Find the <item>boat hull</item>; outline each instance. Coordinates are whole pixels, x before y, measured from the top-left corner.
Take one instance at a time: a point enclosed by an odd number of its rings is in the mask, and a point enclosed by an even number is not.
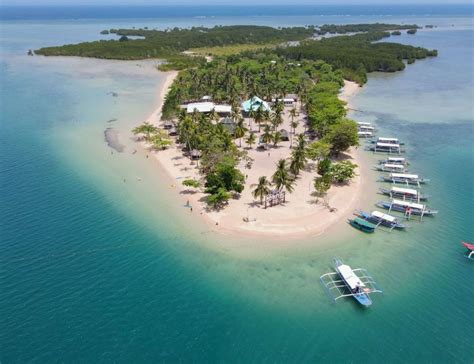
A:
[[[362,293],[353,296],[355,300],[359,302],[362,305],[367,307],[368,306],[372,305],[372,301],[368,295],[364,293]]]
[[[411,179],[400,179],[385,177],[383,177],[382,180],[383,182],[387,182],[391,183],[409,185],[415,185],[424,184],[430,180],[424,179],[413,180]]]
[[[388,221],[382,219],[378,219],[378,218],[359,210],[358,212],[358,216],[373,224],[379,224],[385,227],[392,229],[397,229],[401,230],[406,229],[405,225],[398,222],[392,223]]]
[[[388,210],[400,212],[405,214],[406,212],[406,208],[401,206],[396,205],[392,205],[392,206],[388,203],[383,202],[381,203],[376,204],[377,206]],[[433,210],[426,210],[423,212],[420,210],[416,209],[412,209],[410,215],[414,215],[419,216],[423,215],[424,216],[432,216],[438,212],[439,211]]]
[[[355,220],[349,220],[349,224],[353,227],[363,232],[368,233],[374,233],[375,229],[376,228],[369,227],[362,225],[358,224]]]

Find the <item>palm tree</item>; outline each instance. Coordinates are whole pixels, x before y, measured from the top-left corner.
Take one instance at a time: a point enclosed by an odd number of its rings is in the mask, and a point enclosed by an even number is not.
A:
[[[301,169],[303,169],[306,164],[307,160],[306,140],[303,134],[299,134],[297,138],[297,144],[296,148],[292,151],[292,158],[291,162],[290,167],[291,172],[296,176],[298,175]]]
[[[299,125],[299,123],[296,119],[296,121],[292,120],[290,124],[290,126],[293,130],[292,133],[295,134],[296,130],[296,129]]]
[[[242,142],[242,138],[244,137],[248,130],[244,123],[244,121],[241,117],[241,119],[237,121],[236,126],[234,132],[234,136],[237,138],[239,138],[239,147],[241,147]]]
[[[252,192],[252,194],[255,199],[259,198],[260,200],[260,204],[263,204],[263,201],[264,197],[268,195],[271,191],[271,185],[270,181],[268,181],[266,176],[260,176],[259,179],[258,184],[253,184],[252,183],[251,188],[255,188]]]
[[[270,129],[269,125],[265,125],[264,130],[264,132],[262,136],[262,140],[265,144],[269,144],[273,139],[273,136]]]
[[[214,107],[209,114],[209,120],[212,121],[217,121],[215,122],[219,121],[220,117],[218,113],[216,111]]]
[[[282,133],[279,131],[275,131],[273,134],[273,144],[275,148],[282,139]]]
[[[278,126],[282,124],[283,122],[282,116],[281,113],[276,110],[273,114],[271,120],[271,122],[273,126],[274,130],[276,130]]]
[[[252,144],[253,146],[256,142],[256,137],[254,133],[252,132],[250,132],[246,140],[247,145],[251,148],[252,148]]]
[[[290,170],[293,175],[296,176],[298,175],[301,169],[303,169],[306,164],[306,157],[305,152],[300,149],[295,149],[292,153],[290,166]]]
[[[298,134],[297,139],[297,149],[302,151],[303,154],[305,154],[306,144],[306,140],[304,134]]]
[[[289,115],[291,119],[291,123],[293,124],[294,120],[299,114],[296,108],[297,107],[293,107],[289,112]]]
[[[272,181],[275,185],[280,191],[284,188],[291,193],[295,187],[293,187],[294,179],[290,175],[289,169],[288,169],[286,159],[280,159],[277,164],[277,168],[275,172],[272,177]]]
[[[260,104],[260,105],[254,114],[254,119],[257,124],[258,124],[259,128],[258,132],[259,131],[260,133],[261,124],[265,119],[266,118],[265,113],[265,111],[262,104]]]
[[[252,125],[251,120],[253,119],[256,123],[260,123],[259,122],[257,122],[258,113],[258,109],[257,111],[253,109],[252,104],[248,113],[248,115],[250,119],[250,124],[249,122],[250,128],[251,129],[252,129]],[[260,124],[259,125],[259,133],[260,131]]]

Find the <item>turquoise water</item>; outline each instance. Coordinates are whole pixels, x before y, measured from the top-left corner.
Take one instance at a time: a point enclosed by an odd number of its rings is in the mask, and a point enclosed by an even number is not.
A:
[[[137,20],[7,21],[1,23],[1,90],[0,156],[1,160],[0,355],[1,362],[191,362],[391,362],[471,363],[474,357],[473,338],[473,264],[463,257],[460,239],[473,239],[473,118],[472,19],[459,16],[422,18],[418,14],[418,22],[440,24],[438,29],[400,37],[395,40],[439,49],[440,57],[418,62],[395,74],[373,74],[354,102],[358,111],[352,117],[375,122],[383,134],[395,134],[407,143],[407,154],[415,171],[433,181],[424,191],[433,196],[428,205],[440,210],[439,216],[421,223],[411,222],[412,229],[405,233],[363,235],[347,227],[335,237],[315,237],[313,245],[284,250],[259,249],[259,241],[244,241],[249,251],[254,244],[256,253],[240,256],[226,247],[227,237],[218,238],[181,211],[170,184],[141,150],[132,155],[134,144],[128,139],[130,127],[146,117],[155,103],[156,90],[162,78],[149,64],[69,59],[46,59],[24,55],[27,48],[97,38],[98,29],[141,23]],[[334,305],[325,296],[317,278],[330,269],[332,256],[339,256],[353,265],[365,267],[375,276],[386,293],[374,297],[374,305],[365,311],[349,299]],[[288,18],[270,16],[251,19],[253,23],[275,24],[320,22],[321,17],[299,16]],[[104,128],[115,127],[126,148],[124,153],[113,153],[103,140]],[[188,20],[205,23],[245,23],[248,18],[218,18]],[[331,17],[332,22],[360,22],[360,18],[376,21],[382,19],[363,15],[352,17]],[[209,240],[219,240],[220,249],[208,249]],[[153,24],[172,24],[171,18]]]

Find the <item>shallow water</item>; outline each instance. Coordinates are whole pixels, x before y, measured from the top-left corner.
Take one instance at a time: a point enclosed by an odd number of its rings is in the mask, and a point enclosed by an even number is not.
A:
[[[375,122],[383,135],[396,135],[406,143],[412,170],[433,180],[423,191],[433,196],[428,205],[440,210],[439,216],[420,222],[410,221],[411,228],[405,233],[378,232],[370,237],[346,227],[340,233],[314,238],[314,245],[295,243],[295,249],[260,250],[258,239],[254,239],[255,255],[240,256],[226,247],[229,237],[217,238],[182,209],[170,182],[140,150],[134,155],[129,130],[152,111],[161,76],[153,70],[154,63],[114,62],[75,59],[26,57],[24,49],[97,37],[98,30],[139,20],[9,21],[2,23],[0,158],[1,166],[0,344],[0,360],[5,362],[146,361],[359,362],[470,362],[474,356],[472,337],[473,264],[464,258],[459,239],[473,239],[473,174],[472,43],[473,31],[465,17],[445,18],[423,18],[421,23],[460,24],[393,39],[440,50],[440,57],[417,62],[398,74],[371,74],[369,82],[354,100],[358,112],[352,117]],[[319,283],[319,275],[331,270],[331,258],[335,256],[370,270],[382,287],[385,294],[374,297],[374,305],[366,311],[348,299],[335,305],[327,299]],[[252,18],[252,22],[268,24],[306,24],[321,18],[306,16],[286,18],[271,17]],[[103,140],[106,127],[116,128],[125,147],[124,153],[113,152]],[[247,22],[248,18],[225,17],[193,22]],[[330,22],[350,22],[359,17],[339,17]],[[219,249],[207,249],[208,244],[218,244]],[[369,202],[384,198],[375,196]]]

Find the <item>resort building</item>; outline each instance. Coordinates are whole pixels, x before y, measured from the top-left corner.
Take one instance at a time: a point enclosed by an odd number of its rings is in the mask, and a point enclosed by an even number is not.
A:
[[[256,96],[255,96],[250,99],[246,101],[241,104],[242,109],[245,114],[249,114],[251,110],[256,111],[261,107],[262,107],[264,111],[271,111],[269,104],[265,101]]]
[[[205,102],[198,102],[190,103],[185,105],[181,105],[182,109],[186,109],[187,113],[192,113],[196,111],[200,113],[210,113],[214,110],[217,113],[222,116],[226,116],[231,114],[232,109],[230,105],[219,104],[215,104],[212,102],[207,101]]]

